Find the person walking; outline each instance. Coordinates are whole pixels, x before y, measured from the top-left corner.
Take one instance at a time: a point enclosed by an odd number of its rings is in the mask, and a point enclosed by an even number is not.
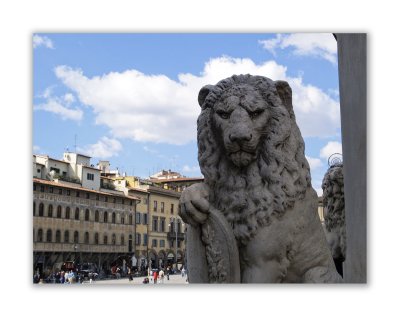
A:
[[[158,273],[156,269],[153,274],[153,283],[156,284],[157,284]]]
[[[170,272],[170,267],[168,266],[166,270],[167,280],[169,280]]]
[[[164,284],[164,271],[161,269],[159,273],[159,282],[160,284]]]

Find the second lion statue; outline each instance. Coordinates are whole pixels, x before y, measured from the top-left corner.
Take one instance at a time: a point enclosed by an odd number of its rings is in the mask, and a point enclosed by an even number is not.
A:
[[[200,90],[198,98],[201,110],[198,120],[198,157],[201,170],[204,176],[204,183],[192,185],[181,194],[179,214],[188,225],[187,258],[189,282],[194,283],[334,283],[341,282],[341,278],[337,272],[317,213],[317,194],[311,186],[310,168],[304,153],[304,143],[295,119],[292,103],[292,93],[287,81],[274,81],[266,77],[247,75],[235,75],[214,85],[207,85]]]

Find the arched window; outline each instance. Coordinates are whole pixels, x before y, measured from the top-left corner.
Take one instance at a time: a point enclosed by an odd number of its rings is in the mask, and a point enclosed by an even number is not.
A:
[[[108,221],[108,213],[106,212],[104,212],[104,221],[102,222],[107,223]]]
[[[48,207],[48,217],[52,217],[53,215],[53,206],[50,204]]]
[[[66,207],[65,218],[66,219],[70,219],[70,207]]]
[[[42,229],[38,229],[37,238],[37,242],[42,242],[43,240],[43,231]]]
[[[99,243],[99,235],[96,231],[94,238],[94,242],[97,246]]]
[[[106,245],[107,245],[108,241],[108,238],[106,234],[103,236],[103,244]]]
[[[121,224],[125,224],[125,216],[123,213],[121,216]]]
[[[112,214],[112,223],[114,223],[115,225],[116,221],[116,215],[114,211]]]
[[[80,232],[76,231],[74,233],[74,243],[79,243],[79,233]]]
[[[99,222],[99,212],[97,209],[95,212],[95,222]]]
[[[129,225],[132,225],[133,223],[133,217],[130,213],[129,218]]]
[[[121,245],[125,246],[123,245],[125,245],[125,241],[123,233],[121,236]]]
[[[42,217],[44,216],[44,207],[43,203],[40,203],[39,208],[39,216]]]
[[[79,220],[79,208],[76,208],[75,211],[75,220]]]
[[[64,233],[64,243],[69,243],[69,232],[67,229]]]
[[[57,230],[56,233],[56,243],[60,243],[61,241],[61,234],[60,230]]]
[[[89,221],[90,219],[90,213],[88,209],[86,209],[85,212],[85,221]]]
[[[84,242],[85,244],[89,244],[89,233],[87,232],[85,232],[84,238]]]
[[[46,235],[46,242],[52,242],[52,230],[50,229],[48,229]]]
[[[112,236],[112,245],[116,245],[116,236],[114,233]]]
[[[37,203],[33,202],[33,216],[37,215],[36,214],[36,204]]]
[[[57,208],[57,218],[62,218],[62,207],[59,205]]]

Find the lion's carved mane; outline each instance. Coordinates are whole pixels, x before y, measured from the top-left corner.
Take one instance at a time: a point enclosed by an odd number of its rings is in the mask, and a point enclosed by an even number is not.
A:
[[[307,188],[311,187],[310,171],[309,166],[304,154],[304,143],[295,120],[291,97],[291,90],[288,84],[282,81],[273,81],[265,77],[246,75],[235,75],[219,82],[216,86],[206,86],[199,92],[199,103],[202,109],[198,121],[198,157],[201,170],[210,189],[210,203],[223,213],[232,227],[239,244],[245,245],[256,233],[259,228],[270,224],[274,217],[280,218],[286,210],[293,207],[295,201],[303,199]],[[215,103],[227,93],[240,89],[243,85],[250,86],[262,96],[270,115],[266,129],[267,133],[262,136],[258,144],[256,161],[245,169],[233,166],[227,158],[213,124],[212,116],[214,111],[213,107]]]

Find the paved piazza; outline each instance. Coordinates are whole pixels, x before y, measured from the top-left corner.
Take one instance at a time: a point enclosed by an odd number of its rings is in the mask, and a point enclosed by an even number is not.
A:
[[[142,283],[145,277],[139,277],[133,278],[132,282],[131,280],[130,282],[128,278],[115,279],[107,280],[101,280],[95,281],[91,284],[94,285],[137,285],[150,286],[148,285],[156,286],[169,285],[173,285],[182,284],[180,285],[188,284],[188,282],[186,282],[186,277],[182,277],[179,273],[175,275],[170,275],[170,280],[167,280],[167,279],[166,275],[164,279],[164,284],[160,283],[157,283],[157,285],[155,285],[153,283],[151,279],[149,284],[144,284]],[[89,284],[88,282],[84,282],[83,284]]]

